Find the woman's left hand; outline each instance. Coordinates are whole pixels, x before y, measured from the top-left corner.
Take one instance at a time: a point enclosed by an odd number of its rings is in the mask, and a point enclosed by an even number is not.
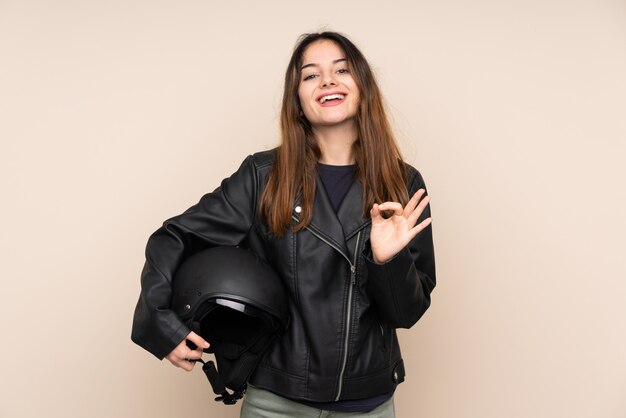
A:
[[[430,200],[429,196],[424,196],[425,190],[420,188],[411,198],[404,208],[397,202],[385,202],[381,204],[374,204],[370,212],[372,223],[370,238],[371,247],[373,256],[375,262],[381,264],[390,259],[406,246],[414,237],[431,223],[430,217],[415,226],[415,224],[428,204]],[[385,219],[382,214],[382,211],[391,211],[392,215]]]

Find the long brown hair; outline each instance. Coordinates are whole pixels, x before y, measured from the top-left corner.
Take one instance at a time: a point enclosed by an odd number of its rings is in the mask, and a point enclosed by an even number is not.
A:
[[[281,136],[281,145],[278,149],[275,164],[269,176],[268,182],[261,199],[260,211],[263,218],[272,233],[280,237],[291,225],[293,206],[297,197],[301,198],[301,216],[292,229],[299,232],[311,222],[313,201],[315,192],[316,165],[321,155],[310,124],[303,113],[298,94],[301,77],[302,58],[307,47],[316,41],[327,40],[335,42],[345,53],[349,70],[359,90],[360,96],[356,118],[358,136],[353,145],[356,167],[356,177],[363,187],[362,213],[364,217],[369,216],[369,210],[375,202],[394,201],[406,204],[408,200],[405,167],[383,106],[382,96],[370,67],[364,56],[350,40],[335,31],[301,35],[294,50],[286,72],[280,122]]]

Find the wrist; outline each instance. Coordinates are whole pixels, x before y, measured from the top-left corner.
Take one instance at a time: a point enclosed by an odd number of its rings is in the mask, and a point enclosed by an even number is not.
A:
[[[377,264],[383,264],[388,260],[381,259],[374,254],[372,254],[372,261]]]

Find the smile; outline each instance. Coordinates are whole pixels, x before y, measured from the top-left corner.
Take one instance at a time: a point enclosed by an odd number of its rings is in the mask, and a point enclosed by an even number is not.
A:
[[[328,101],[339,100],[343,100],[345,97],[345,95],[343,94],[334,93],[334,94],[325,95],[318,99],[321,105]]]

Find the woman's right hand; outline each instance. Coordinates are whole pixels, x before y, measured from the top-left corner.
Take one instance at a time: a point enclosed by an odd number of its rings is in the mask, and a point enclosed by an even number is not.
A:
[[[192,331],[191,331],[183,341],[166,356],[166,359],[170,361],[175,366],[190,372],[194,367],[196,362],[193,360],[197,360],[201,358],[203,353],[203,349],[209,348],[209,343],[205,341],[202,337]],[[187,345],[187,339],[198,347],[194,350],[190,349]]]

